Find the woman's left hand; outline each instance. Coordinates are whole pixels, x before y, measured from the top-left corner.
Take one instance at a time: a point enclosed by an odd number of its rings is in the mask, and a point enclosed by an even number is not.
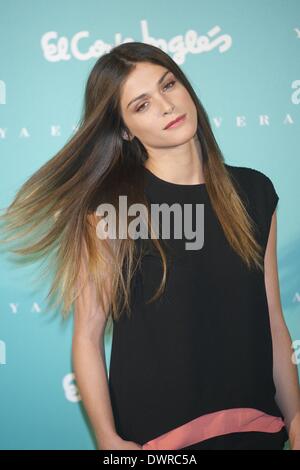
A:
[[[296,437],[290,437],[289,442],[290,440],[290,449],[293,450],[300,450],[300,430],[299,433],[297,433]]]

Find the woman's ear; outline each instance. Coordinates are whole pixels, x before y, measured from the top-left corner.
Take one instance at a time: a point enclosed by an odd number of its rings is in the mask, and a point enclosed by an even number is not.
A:
[[[133,140],[133,136],[132,138],[129,137],[129,133],[126,131],[122,131],[122,138],[127,140],[129,141]]]

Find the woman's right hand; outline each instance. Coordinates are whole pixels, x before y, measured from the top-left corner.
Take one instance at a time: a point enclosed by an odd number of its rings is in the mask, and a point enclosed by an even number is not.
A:
[[[99,442],[99,450],[143,450],[141,445],[133,441],[125,440],[121,438],[121,437],[117,435],[110,439],[105,442]]]

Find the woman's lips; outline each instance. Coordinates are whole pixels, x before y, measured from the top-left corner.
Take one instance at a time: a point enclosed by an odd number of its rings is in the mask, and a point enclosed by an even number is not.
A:
[[[164,129],[166,130],[171,129],[177,127],[182,124],[185,120],[186,116],[186,114],[185,114],[179,118],[176,122],[169,126]]]

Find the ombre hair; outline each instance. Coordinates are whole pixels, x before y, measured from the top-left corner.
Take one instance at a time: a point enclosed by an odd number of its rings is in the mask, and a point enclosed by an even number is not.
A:
[[[171,71],[189,93],[197,110],[197,136],[201,144],[204,176],[207,190],[212,206],[229,243],[249,269],[256,268],[263,270],[262,248],[255,239],[255,224],[248,214],[235,184],[224,164],[224,158],[214,137],[207,114],[184,73],[171,57],[159,48],[138,41],[119,45],[98,59],[91,71],[86,84],[83,110],[77,130],[58,153],[39,168],[20,188],[9,206],[1,217],[3,234],[12,235],[0,240],[5,243],[15,240],[18,246],[9,250],[27,259],[47,259],[46,269],[53,273],[52,284],[47,296],[49,309],[58,305],[63,317],[67,317],[86,282],[93,282],[99,304],[109,317],[118,320],[124,309],[130,314],[130,292],[131,282],[142,256],[142,251],[138,251],[136,241],[131,238],[100,240],[96,234],[97,219],[96,208],[103,202],[113,204],[118,211],[118,197],[125,194],[128,198],[128,204],[141,203],[148,205],[144,191],[143,166],[148,157],[145,147],[136,137],[129,141],[122,138],[123,131],[130,133],[122,118],[120,104],[122,86],[137,63],[146,62],[162,66]],[[161,257],[163,269],[162,279],[155,294],[149,301],[153,301],[161,295],[165,287],[167,270],[167,259],[163,246],[157,237],[152,240]],[[25,243],[25,235],[29,236],[29,244]],[[149,227],[152,234],[151,221]]]

